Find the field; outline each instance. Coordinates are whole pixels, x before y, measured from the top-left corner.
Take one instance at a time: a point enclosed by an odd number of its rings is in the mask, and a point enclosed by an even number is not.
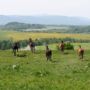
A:
[[[74,45],[74,49],[77,50],[78,46],[80,45],[86,50],[90,50],[90,43],[71,43]],[[55,44],[50,44],[49,46],[52,50],[56,50],[58,48],[56,48],[58,44],[59,43]],[[45,46],[38,46],[37,49],[40,50],[45,50]]]
[[[70,34],[56,33],[40,33],[26,32],[22,32],[8,31],[0,31],[0,39],[2,40],[3,39],[7,39],[20,40],[24,40],[30,38],[36,39],[37,38],[72,38],[86,40],[90,40],[90,34]]]
[[[29,51],[20,51],[19,54],[23,54],[24,53],[28,56],[24,57],[17,57],[13,56],[12,51],[10,50],[4,51],[0,51],[0,90],[90,90],[90,48],[90,44],[85,43],[81,45],[86,49],[85,52],[85,57],[83,61],[79,60],[75,49],[75,51],[64,51],[69,53],[65,54],[61,54],[60,51],[55,50],[55,45],[50,45],[50,47],[53,51],[53,54],[52,61],[47,61],[45,57],[45,53],[43,45],[42,47],[37,47],[38,49],[35,54],[33,54]],[[77,46],[80,43],[76,44],[74,44],[76,50]],[[13,66],[16,65],[16,66],[14,69]]]

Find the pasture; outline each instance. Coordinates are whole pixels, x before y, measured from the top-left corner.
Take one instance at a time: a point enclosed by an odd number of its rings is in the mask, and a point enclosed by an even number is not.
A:
[[[47,61],[45,57],[45,55],[44,46],[38,47],[36,48],[38,49],[35,54],[33,54],[29,51],[19,51],[18,54],[26,54],[26,57],[17,57],[13,56],[12,52],[11,50],[1,51],[0,52],[0,90],[90,90],[90,44],[84,43],[85,44],[80,44],[86,49],[85,52],[85,57],[83,61],[79,60],[76,52],[77,46],[79,43],[78,44],[74,44],[75,46],[75,51],[64,51],[69,53],[65,54],[61,54],[61,52],[56,50],[55,47],[57,45],[50,45],[50,47],[53,51],[52,61]],[[12,66],[16,66],[15,68]]]
[[[72,43],[73,46],[74,44],[74,48],[76,51],[79,45],[80,45],[86,50],[90,50],[90,43]],[[57,46],[59,43],[55,44],[50,44],[49,47],[53,50],[57,50]],[[45,50],[45,46],[37,46],[36,49],[39,50]],[[27,48],[27,47],[26,46],[26,48]]]

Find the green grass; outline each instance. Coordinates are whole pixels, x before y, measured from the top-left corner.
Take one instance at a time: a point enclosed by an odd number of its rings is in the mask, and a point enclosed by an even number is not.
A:
[[[45,57],[45,53],[44,50],[37,51],[36,54],[33,54],[29,51],[22,51],[18,53],[21,54],[26,53],[27,56],[25,57],[17,57],[13,56],[12,51],[0,51],[0,90],[90,90],[90,54],[90,50],[86,50],[85,52],[85,56],[84,61],[80,61],[78,58],[76,51],[65,51],[69,53],[64,55],[60,53],[60,52],[53,49],[53,54],[52,61],[47,61]],[[18,66],[14,69],[13,70],[13,65],[17,65]],[[53,44],[51,48],[56,47]]]
[[[72,43],[74,46],[75,51],[77,49],[79,45],[81,45],[83,49],[84,48],[86,50],[90,50],[90,43]],[[57,49],[57,45],[59,45],[59,43],[55,44],[50,44],[49,46],[52,50],[56,50]],[[44,45],[42,46],[38,46],[37,49],[40,50],[45,50],[45,46]]]
[[[0,29],[0,40],[6,39],[7,38],[7,34],[9,34],[5,31],[1,31]]]

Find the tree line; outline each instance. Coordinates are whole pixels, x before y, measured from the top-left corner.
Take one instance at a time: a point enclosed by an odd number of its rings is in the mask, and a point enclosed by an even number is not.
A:
[[[47,44],[60,43],[63,39],[64,42],[77,43],[90,43],[90,40],[74,39],[72,38],[62,38],[64,39],[58,38],[38,38],[40,39],[35,39],[34,41],[36,46],[40,46],[45,44],[46,42]],[[11,49],[13,45],[14,41],[12,40],[1,40],[0,43],[0,50],[4,50]],[[20,40],[18,41],[19,43],[20,48],[24,48],[25,47],[29,44],[28,40]],[[72,44],[68,45],[68,48],[70,45]],[[71,45],[71,47],[72,47],[72,46]],[[66,46],[66,48],[67,48],[67,47]]]

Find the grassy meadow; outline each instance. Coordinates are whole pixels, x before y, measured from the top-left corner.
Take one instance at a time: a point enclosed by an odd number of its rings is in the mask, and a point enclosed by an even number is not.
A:
[[[22,54],[25,53],[26,55],[26,57],[19,57],[13,56],[12,52],[11,50],[1,51],[0,52],[0,90],[90,90],[90,44],[85,43],[81,45],[85,48],[87,48],[85,51],[85,57],[83,61],[79,60],[76,52],[77,46],[79,43],[78,44],[74,44],[75,46],[75,51],[64,51],[69,53],[65,54],[63,54],[55,49],[56,45],[54,44],[49,46],[53,51],[52,61],[47,61],[45,57],[45,53],[43,45],[36,48],[38,49],[35,54],[33,54],[29,51],[19,51],[18,54]],[[13,66],[16,65],[16,66],[14,69]]]
[[[66,51],[65,50],[66,54],[63,54],[59,51],[57,51],[56,46],[58,44],[52,44],[48,46],[52,49],[53,54],[52,59],[52,61],[47,61],[45,55],[45,46],[37,46],[36,48],[37,50],[35,54],[33,54],[29,51],[19,51],[18,54],[21,55],[26,54],[26,56],[25,57],[13,56],[12,50],[0,50],[0,90],[90,90],[90,43],[74,43],[72,44],[76,47],[75,48],[74,50]],[[18,40],[22,40],[30,38],[30,37],[34,39],[39,38],[68,38],[66,37],[72,38],[85,40],[89,40],[90,38],[90,34],[72,34],[54,33],[42,33],[24,32],[6,31],[0,31],[0,40],[9,39],[13,39],[14,41]],[[84,60],[83,61],[79,60],[78,56],[77,55],[77,51],[78,45],[82,45],[82,46],[85,50]]]
[[[74,49],[77,50],[79,45],[81,45],[83,49],[84,48],[86,50],[90,50],[90,43],[72,43],[73,46],[74,44]],[[59,45],[59,43],[55,43],[57,44],[50,44],[49,47],[53,50],[57,50],[57,45]],[[39,50],[45,50],[45,46],[37,46],[36,49]]]

